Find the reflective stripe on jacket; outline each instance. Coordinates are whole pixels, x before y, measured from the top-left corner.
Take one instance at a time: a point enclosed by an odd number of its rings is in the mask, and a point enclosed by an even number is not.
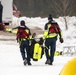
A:
[[[56,37],[59,34],[60,38],[62,37],[62,32],[61,31],[58,32],[58,30],[56,30],[57,32],[54,33],[49,33],[49,29],[51,25],[49,23],[47,27],[47,30],[44,31],[44,36],[43,37],[44,40],[45,38],[53,38]],[[57,33],[58,32],[58,33]]]

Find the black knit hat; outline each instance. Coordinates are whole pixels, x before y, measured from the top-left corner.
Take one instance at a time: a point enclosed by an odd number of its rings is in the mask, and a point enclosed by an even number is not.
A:
[[[50,15],[49,13],[48,20],[53,20],[51,13]]]
[[[25,25],[25,21],[23,19],[20,23],[21,25]]]

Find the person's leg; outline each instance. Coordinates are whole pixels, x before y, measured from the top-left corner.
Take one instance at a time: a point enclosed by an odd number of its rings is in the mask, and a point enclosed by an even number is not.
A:
[[[26,48],[27,57],[27,61],[28,65],[31,65],[30,60],[30,50],[28,45]]]
[[[49,59],[49,52],[48,54],[49,50],[49,41],[50,40],[46,39],[45,44],[45,50],[46,58]]]
[[[46,60],[45,64],[48,64],[49,62],[49,41],[50,43],[49,39],[46,39],[45,44],[45,50]]]
[[[21,55],[23,60],[25,60],[25,53],[24,48],[20,48]]]
[[[27,61],[28,65],[31,65],[30,60],[31,56],[30,58],[30,48],[28,40],[25,42],[26,51],[27,55]]]
[[[2,15],[0,15],[0,23],[2,23]]]
[[[20,50],[23,61],[24,65],[28,64],[27,63],[27,59],[25,55],[25,48],[23,40],[20,45]]]
[[[50,51],[50,63],[52,66],[52,64],[54,60],[54,55],[56,48],[56,39],[51,39],[51,41],[50,48],[51,46]]]

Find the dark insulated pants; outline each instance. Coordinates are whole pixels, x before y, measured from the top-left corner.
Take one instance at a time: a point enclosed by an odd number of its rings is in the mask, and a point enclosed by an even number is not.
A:
[[[48,39],[46,39],[46,41],[45,41],[45,45],[47,48],[45,48],[46,58],[51,60],[52,63],[54,61],[54,54],[56,49],[56,41],[57,39],[56,38],[48,38]],[[49,52],[50,52],[50,55],[49,55]],[[48,48],[48,49],[47,49]]]
[[[21,42],[21,45],[20,45],[20,51],[22,56],[22,55],[23,61],[24,59],[27,59],[27,63],[29,63],[30,62],[30,49],[29,49],[29,41],[27,40]],[[26,56],[28,57],[26,58]],[[25,53],[25,52],[27,52]],[[26,50],[26,51],[25,51]],[[26,55],[25,55],[26,54]]]
[[[2,15],[0,15],[0,23],[2,23]]]

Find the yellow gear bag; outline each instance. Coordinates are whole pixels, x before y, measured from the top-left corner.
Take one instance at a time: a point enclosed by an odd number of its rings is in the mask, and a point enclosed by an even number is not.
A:
[[[42,51],[42,49],[39,43],[36,43],[34,46],[34,48],[33,59],[37,60],[41,59]]]

